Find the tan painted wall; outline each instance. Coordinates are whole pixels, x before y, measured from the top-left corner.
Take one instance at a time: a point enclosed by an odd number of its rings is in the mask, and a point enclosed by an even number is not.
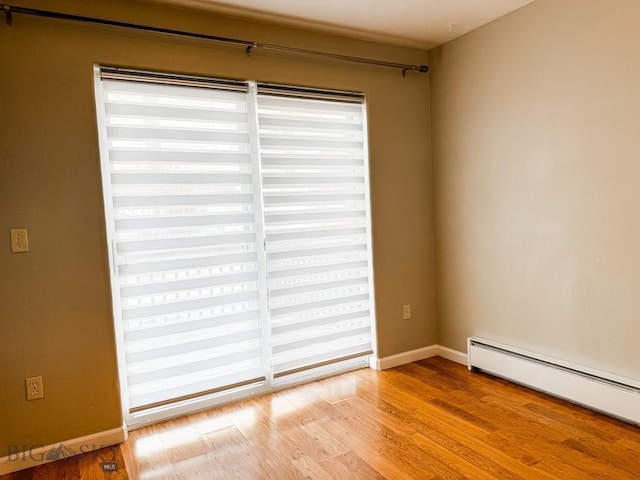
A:
[[[437,285],[439,340],[447,346],[464,351],[466,336],[479,335],[640,380],[640,18],[640,3],[636,0],[538,0],[528,6],[430,52],[433,155],[435,177]]]
[[[386,356],[436,343],[429,110],[429,76],[410,74],[404,79],[398,70],[299,58],[256,52],[248,59],[241,48],[222,46],[14,15],[14,26],[0,25],[0,457],[6,455],[6,444],[49,444],[119,426],[121,422],[117,382],[91,66],[97,63],[341,89],[364,91],[368,97],[374,250],[379,356]],[[426,63],[427,53],[157,7],[134,1],[17,0],[20,5],[262,41],[410,63]],[[10,254],[9,228],[28,227],[32,252],[27,254]],[[32,402],[25,401],[24,377],[43,375],[46,398]],[[401,304],[412,303],[414,320],[401,321]]]

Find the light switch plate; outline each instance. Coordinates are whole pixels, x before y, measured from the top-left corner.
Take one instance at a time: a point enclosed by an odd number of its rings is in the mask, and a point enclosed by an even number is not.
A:
[[[10,229],[11,237],[11,249],[13,253],[20,253],[29,252],[28,238],[27,229]]]

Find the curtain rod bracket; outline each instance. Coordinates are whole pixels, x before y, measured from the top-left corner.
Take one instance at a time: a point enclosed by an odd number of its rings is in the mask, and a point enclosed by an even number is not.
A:
[[[12,8],[8,5],[4,5],[4,7],[3,9],[5,13],[6,19],[5,17],[6,23],[9,26],[13,24],[13,19],[11,9]]]

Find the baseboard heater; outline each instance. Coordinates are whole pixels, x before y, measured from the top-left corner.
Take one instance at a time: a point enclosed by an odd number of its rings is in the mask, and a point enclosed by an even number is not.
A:
[[[468,341],[468,365],[470,370],[479,370],[552,395],[640,426],[640,382],[568,363],[537,354],[476,337],[470,337]]]

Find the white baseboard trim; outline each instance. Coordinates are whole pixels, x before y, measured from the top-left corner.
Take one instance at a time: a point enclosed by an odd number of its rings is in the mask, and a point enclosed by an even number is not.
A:
[[[468,365],[468,354],[442,346],[438,345],[438,356],[442,357],[446,359],[466,366]]]
[[[383,370],[424,359],[432,357],[437,355],[437,346],[435,345],[425,347],[382,358],[377,358],[371,357],[370,362],[370,367],[376,370]]]
[[[440,356],[444,358],[464,365],[468,365],[467,354],[445,347],[438,345],[432,345],[425,347],[382,358],[370,357],[370,367],[376,370],[384,370],[405,364],[436,356]]]
[[[0,457],[0,475],[11,473],[82,453],[89,453],[96,450],[124,442],[128,436],[126,426],[121,427],[51,444],[46,446],[36,445],[30,447],[22,445],[9,446],[9,456]],[[110,461],[112,456],[108,455],[104,458],[97,458],[96,461]],[[124,469],[125,465],[119,465],[118,469]]]

